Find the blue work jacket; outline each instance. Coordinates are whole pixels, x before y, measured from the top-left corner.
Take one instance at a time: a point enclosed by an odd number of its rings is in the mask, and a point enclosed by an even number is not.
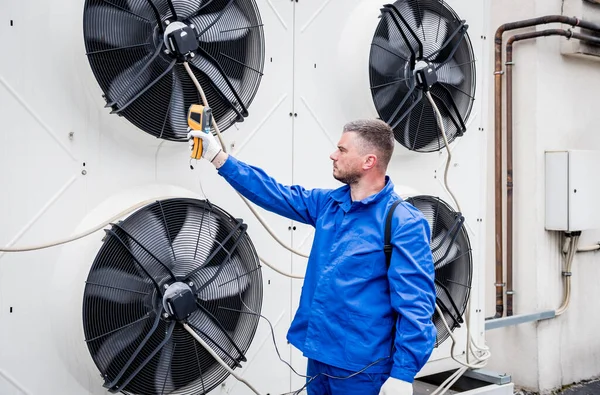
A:
[[[237,191],[261,207],[291,219],[314,226],[316,231],[305,275],[299,306],[287,335],[288,341],[304,353],[306,357],[347,370],[357,371],[380,359],[382,360],[366,370],[375,373],[390,373],[392,377],[410,382],[427,361],[435,344],[436,330],[431,320],[435,306],[434,269],[429,241],[430,233],[429,225],[420,211],[403,201],[395,209],[392,222],[392,250],[391,263],[388,270],[383,249],[385,221],[390,205],[400,198],[394,191],[393,183],[386,176],[386,185],[380,192],[360,201],[352,201],[348,185],[334,190],[317,189],[307,190],[299,186],[285,186],[278,183],[262,170],[248,165],[230,156],[218,171]],[[396,324],[394,345],[393,328]]]

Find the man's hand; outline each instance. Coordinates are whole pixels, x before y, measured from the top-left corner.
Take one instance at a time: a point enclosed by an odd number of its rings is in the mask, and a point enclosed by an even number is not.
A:
[[[412,383],[408,383],[408,382],[393,378],[394,377],[389,377],[382,386],[380,390],[379,395],[413,395],[413,388]]]
[[[201,139],[202,143],[202,157],[212,162],[215,158],[221,151],[221,146],[212,133],[206,133],[200,130],[190,130],[186,137],[190,140],[190,146],[192,146],[194,137]]]

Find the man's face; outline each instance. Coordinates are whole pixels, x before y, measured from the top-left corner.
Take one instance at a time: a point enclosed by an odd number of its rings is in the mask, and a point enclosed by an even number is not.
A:
[[[351,185],[355,183],[361,178],[364,171],[363,166],[365,162],[365,156],[361,155],[360,148],[360,137],[354,132],[344,132],[338,143],[337,148],[330,156],[330,158],[333,162],[333,177],[343,183]]]

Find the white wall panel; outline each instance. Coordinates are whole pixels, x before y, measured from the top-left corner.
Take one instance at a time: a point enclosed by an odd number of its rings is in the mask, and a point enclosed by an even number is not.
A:
[[[176,186],[206,197],[236,217],[243,218],[259,254],[282,270],[303,275],[307,259],[294,256],[272,239],[228,185],[208,163],[199,162],[190,170],[188,145],[158,140],[135,128],[123,118],[109,114],[85,56],[82,35],[83,1],[73,2],[7,0],[0,3],[0,28],[6,60],[0,64],[0,118],[3,122],[0,137],[0,215],[4,224],[0,231],[0,244],[36,244],[72,234],[84,217],[105,200],[128,188],[141,190],[155,183]],[[228,148],[237,158],[262,168],[282,183],[327,188],[341,185],[332,178],[329,154],[333,151],[345,123],[353,119],[376,116],[365,80],[370,40],[381,3],[366,0],[290,1],[258,0],[266,42],[264,77],[245,121],[223,132]],[[49,288],[60,286],[66,248],[61,247],[29,253],[0,255],[0,367],[32,394],[105,394],[98,376],[76,380],[65,362],[64,347],[56,340],[59,314],[47,306],[61,306]],[[476,334],[481,335],[481,268],[484,254],[481,221],[485,205],[485,133],[479,130],[486,105],[484,77],[487,68],[486,41],[480,39],[485,23],[483,2],[456,0],[449,3],[462,18],[467,19],[479,70],[476,101],[466,134],[452,145],[454,156],[449,181],[463,208],[474,253],[473,321]],[[264,291],[263,314],[274,323],[276,340],[283,358],[291,362],[299,373],[305,372],[305,359],[284,340],[298,302],[302,281],[285,278],[263,267]],[[294,375],[276,356],[267,323],[262,320],[241,373],[263,393],[282,393],[300,388],[305,380]],[[412,190],[450,200],[441,185],[446,153],[414,154],[398,144],[389,172],[400,192]],[[259,209],[267,222],[284,241],[307,254],[312,243],[313,229]],[[223,394],[251,394],[248,389],[231,378],[213,392]],[[435,370],[448,360],[449,340],[431,357],[441,363],[429,365]],[[462,344],[458,352],[464,348],[464,330],[458,331]],[[83,287],[83,283],[65,283],[64,287]],[[0,380],[1,388],[14,388]]]

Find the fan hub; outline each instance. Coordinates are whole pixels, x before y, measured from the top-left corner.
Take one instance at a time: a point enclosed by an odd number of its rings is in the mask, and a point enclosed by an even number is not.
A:
[[[178,321],[184,321],[196,310],[195,297],[192,288],[188,284],[181,282],[177,282],[170,285],[166,290],[163,296],[163,306],[168,317],[176,319]]]
[[[194,57],[199,46],[196,29],[193,24],[188,25],[182,22],[177,21],[169,24],[165,29],[163,37],[164,42],[167,49],[166,52],[172,56],[182,59],[189,57]]]
[[[416,80],[417,86],[425,91],[429,91],[433,85],[438,81],[436,68],[432,63],[427,60],[422,59],[415,64],[415,68],[414,72]]]

